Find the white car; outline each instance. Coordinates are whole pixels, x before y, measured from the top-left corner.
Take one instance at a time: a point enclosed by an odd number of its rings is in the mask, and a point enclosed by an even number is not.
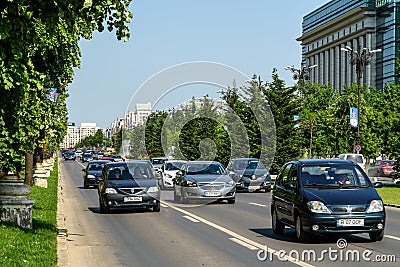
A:
[[[345,160],[349,160],[353,162],[356,162],[365,172],[365,165],[366,161],[362,154],[341,154],[337,157],[340,159]]]
[[[187,162],[183,160],[169,160],[164,162],[160,169],[161,169],[161,177],[160,182],[161,182],[160,186],[164,189],[169,188],[173,188],[173,180],[176,176],[176,174],[180,169],[183,164]]]

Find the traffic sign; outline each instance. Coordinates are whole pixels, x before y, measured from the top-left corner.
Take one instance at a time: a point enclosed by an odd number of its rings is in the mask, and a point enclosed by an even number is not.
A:
[[[356,145],[355,148],[355,150],[359,152],[360,150],[361,152],[361,145]]]

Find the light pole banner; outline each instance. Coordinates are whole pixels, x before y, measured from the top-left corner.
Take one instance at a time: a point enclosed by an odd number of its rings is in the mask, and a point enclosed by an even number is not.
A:
[[[356,108],[350,108],[350,126],[354,128],[357,128],[358,126],[358,109]]]

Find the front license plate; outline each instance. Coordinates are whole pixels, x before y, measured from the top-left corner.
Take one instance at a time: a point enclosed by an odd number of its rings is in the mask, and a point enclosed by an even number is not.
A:
[[[260,189],[260,186],[255,186],[249,185],[248,189],[251,190],[256,190]]]
[[[337,221],[337,225],[338,227],[353,226],[364,226],[364,219],[338,219]]]
[[[137,202],[142,201],[142,197],[136,196],[130,196],[128,197],[124,197],[124,202],[129,202],[133,201]]]
[[[216,191],[205,191],[204,194],[204,196],[209,197],[216,197],[221,195],[220,192]]]

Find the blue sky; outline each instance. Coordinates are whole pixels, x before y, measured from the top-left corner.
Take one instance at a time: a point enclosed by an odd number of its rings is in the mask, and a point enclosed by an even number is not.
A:
[[[129,42],[117,41],[115,34],[107,31],[95,33],[92,40],[81,40],[80,45],[82,51],[81,68],[75,70],[74,82],[68,86],[69,97],[67,101],[69,122],[74,122],[79,126],[81,122],[95,122],[101,128],[107,127],[116,119],[123,116],[132,98],[144,82],[160,71],[178,64],[196,61],[216,62],[233,68],[251,78],[254,74],[260,75],[264,81],[271,81],[272,70],[276,68],[280,77],[290,86],[294,83],[290,72],[283,68],[288,65],[300,66],[301,57],[301,46],[295,39],[301,35],[302,17],[329,1],[313,0],[292,0],[282,1],[250,0],[246,1],[232,0],[170,0],[166,1],[136,0],[131,3],[130,9],[135,15],[130,25],[131,37]],[[185,88],[168,93],[156,106],[157,109],[164,109],[182,102],[192,95],[200,97],[206,94],[217,97],[220,87],[208,85],[189,85]]]

